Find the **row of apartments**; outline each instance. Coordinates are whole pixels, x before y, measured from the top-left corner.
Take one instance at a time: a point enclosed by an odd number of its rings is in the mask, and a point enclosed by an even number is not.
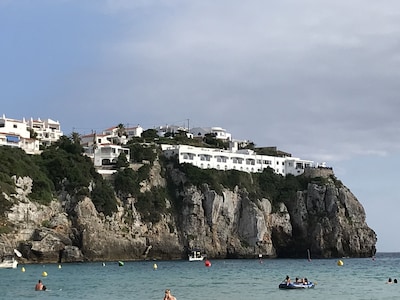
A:
[[[160,145],[165,156],[177,158],[179,163],[189,163],[202,169],[233,170],[248,172],[261,172],[268,167],[273,169],[276,173],[284,176],[288,174],[301,175],[307,167],[313,167],[315,162],[293,157],[289,154],[278,156],[257,155],[253,150],[247,149],[238,150],[238,141],[231,141],[231,134],[221,127],[209,127],[207,128],[193,128],[187,133],[192,137],[199,137],[210,133],[219,139],[230,141],[231,148],[227,150],[197,147],[186,145]],[[27,154],[41,154],[40,146],[47,146],[56,141],[63,135],[59,122],[48,119],[43,121],[39,119],[19,120],[6,118],[4,114],[0,120],[0,145],[23,148]],[[86,155],[91,158],[95,166],[100,170],[114,164],[122,152],[130,159],[130,149],[124,146],[132,137],[140,137],[144,130],[139,126],[123,128],[117,126],[106,129],[100,134],[94,132],[80,137]],[[188,132],[186,128],[160,127],[157,132],[161,137],[167,132],[182,130]]]
[[[4,115],[0,118],[0,146],[4,146],[17,147],[22,149],[29,154],[41,154],[40,146],[47,146],[59,139],[63,134],[60,128],[60,122],[49,119],[43,120],[39,119],[35,120],[32,118],[28,120],[25,119],[19,120],[8,118]]]
[[[179,163],[189,163],[203,169],[232,170],[242,171],[251,173],[260,172],[269,167],[273,169],[275,173],[285,176],[289,174],[297,176],[303,174],[305,169],[314,166],[314,162],[309,160],[304,160],[289,156],[280,157],[276,156],[258,155],[253,150],[247,149],[236,150],[237,148],[233,146],[230,150],[226,150],[211,148],[204,148],[185,145],[162,145],[162,149],[165,156],[170,158],[174,157],[177,158]]]

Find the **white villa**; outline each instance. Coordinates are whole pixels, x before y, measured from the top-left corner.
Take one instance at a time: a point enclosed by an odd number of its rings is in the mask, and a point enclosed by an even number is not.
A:
[[[203,137],[207,134],[212,134],[214,135],[216,139],[226,140],[227,141],[231,141],[232,139],[232,135],[224,129],[220,127],[195,127],[197,128],[192,128],[190,129],[190,133],[195,137]]]
[[[30,119],[29,121],[24,120],[19,120],[8,118],[4,115],[0,118],[0,145],[22,148],[27,154],[40,154],[40,145],[49,145],[53,142],[57,141],[63,134],[61,131],[59,122],[48,119],[44,121],[39,119],[37,120]],[[31,137],[31,131],[35,133],[37,138]]]
[[[167,145],[165,144],[161,146],[166,157],[176,157],[179,163],[189,163],[200,168],[205,169],[213,168],[219,170],[235,170],[249,172],[249,173],[260,172],[269,167],[273,169],[275,173],[283,175],[291,174],[296,176],[304,173],[304,169],[314,165],[313,161],[299,159],[289,156],[281,157],[262,155],[258,155],[252,150],[248,149],[236,150],[233,148],[230,150],[226,150],[211,148],[203,148],[184,145]]]
[[[125,153],[128,160],[130,159],[130,149],[121,146],[114,143],[117,141],[123,144],[127,144],[128,138],[124,135],[118,136],[118,127],[112,127],[114,128],[107,129],[101,134],[91,133],[93,134],[85,135],[81,136],[81,144],[84,148],[85,152],[85,155],[89,156],[93,161],[95,167],[99,167],[108,165],[116,163],[118,158],[121,153]]]
[[[117,141],[122,144],[127,144],[128,140],[134,137],[140,137],[144,130],[141,126],[137,125],[138,126],[131,127],[127,127],[123,128],[123,133],[122,131],[119,135],[120,128],[117,126],[112,127],[104,130],[102,134],[108,137],[110,141],[115,140],[113,141]]]
[[[193,138],[193,136],[192,134],[188,132],[188,128],[184,126],[170,125],[166,125],[164,126],[159,126],[156,128],[158,136],[163,137],[167,134],[171,133],[186,132],[186,136],[189,138]]]

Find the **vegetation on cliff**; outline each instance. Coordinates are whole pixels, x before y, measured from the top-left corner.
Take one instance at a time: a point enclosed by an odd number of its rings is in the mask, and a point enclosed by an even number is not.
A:
[[[109,215],[116,210],[116,199],[112,187],[95,170],[93,164],[89,158],[83,155],[83,149],[79,144],[64,136],[58,142],[47,148],[38,156],[32,156],[27,154],[22,150],[18,148],[0,147],[0,187],[1,191],[9,195],[15,193],[15,182],[11,177],[30,177],[33,181],[32,193],[28,195],[31,200],[43,204],[49,204],[60,192],[64,191],[74,196],[91,196],[94,203],[99,211]],[[12,205],[2,196],[0,202],[1,216]]]
[[[136,198],[135,207],[144,221],[155,223],[159,221],[162,214],[167,213],[166,198],[172,203],[172,209],[179,210],[181,200],[176,192],[183,188],[175,185],[173,180],[167,180],[167,188],[153,187],[142,193],[140,184],[148,180],[150,169],[157,157],[162,156],[155,142],[158,138],[154,130],[146,130],[141,138],[135,138],[129,141],[127,145],[132,153],[130,158],[121,155],[115,166],[117,172],[110,178],[106,180],[100,175],[96,171],[91,160],[83,154],[83,149],[76,135],[69,137],[63,136],[58,142],[47,148],[38,156],[30,156],[18,148],[0,147],[0,190],[9,195],[15,193],[15,184],[12,176],[21,177],[28,176],[33,179],[33,185],[32,192],[29,196],[31,200],[44,204],[48,204],[62,192],[66,192],[70,195],[79,198],[89,196],[92,200],[98,212],[110,215],[117,210],[117,200],[116,196],[124,202],[128,198]],[[213,169],[201,169],[189,164],[177,164],[174,160],[160,159],[161,169],[167,179],[169,175],[166,171],[168,163],[172,165],[183,173],[187,183],[201,188],[205,184],[220,195],[224,188],[232,190],[237,187],[248,192],[250,200],[255,201],[261,198],[268,198],[276,211],[280,202],[286,203],[292,199],[297,191],[306,189],[310,179],[306,177],[289,175],[285,177],[274,173],[272,169],[267,169],[260,173],[247,173],[234,170],[226,171],[221,171]],[[177,132],[174,136],[162,138],[162,142],[178,143],[187,141],[186,136]],[[0,211],[1,215],[13,205],[0,194]],[[135,171],[129,167],[128,161],[143,164]],[[206,137],[199,142],[212,146],[213,137]],[[214,146],[225,147],[219,144]]]
[[[248,173],[235,170],[223,171],[212,169],[201,169],[189,164],[174,165],[186,175],[187,180],[187,184],[191,184],[200,187],[204,184],[208,184],[210,188],[221,195],[223,188],[233,190],[236,186],[248,191],[250,200],[255,201],[256,199],[265,198],[269,199],[275,208],[278,203],[282,202],[284,203],[294,198],[296,191],[308,189],[306,188],[311,179],[303,176],[298,176],[288,175],[284,177],[276,173],[270,168],[265,169],[262,173]]]
[[[252,257],[259,253],[277,257],[301,257],[309,248],[314,257],[368,256],[375,251],[376,235],[366,224],[363,208],[347,188],[328,170],[309,169],[301,176],[282,176],[267,168],[261,173],[247,173],[234,170],[226,171],[198,168],[190,164],[178,164],[176,158],[166,158],[162,154],[158,143],[185,143],[187,137],[179,132],[170,137],[158,138],[153,130],[147,130],[142,137],[130,140],[126,146],[130,148],[131,158],[121,154],[113,168],[117,171],[111,176],[101,176],[96,170],[90,158],[84,155],[78,136],[64,137],[37,156],[30,156],[18,148],[0,147],[0,233],[13,233],[25,217],[26,205],[30,205],[30,218],[38,228],[33,228],[32,237],[37,238],[37,232],[51,234],[52,238],[42,238],[39,248],[37,240],[24,242],[20,249],[27,249],[26,258],[32,257],[33,248],[39,261],[44,254],[59,258],[59,251],[54,251],[54,240],[59,240],[59,246],[65,250],[66,257],[75,250],[90,259],[126,257],[137,259],[149,251],[158,258],[174,258],[182,256],[182,249],[202,245],[213,257]],[[47,205],[54,199],[63,200],[46,207],[25,201],[27,197],[34,202]],[[211,146],[208,137],[202,140],[192,139],[193,143]],[[65,228],[64,236],[60,237],[59,228]],[[11,206],[20,199],[19,208]],[[13,213],[4,218],[12,207]],[[268,148],[259,151],[277,151]],[[99,212],[111,217],[104,218]],[[225,147],[221,143],[213,146]],[[61,208],[62,214],[54,206]]]

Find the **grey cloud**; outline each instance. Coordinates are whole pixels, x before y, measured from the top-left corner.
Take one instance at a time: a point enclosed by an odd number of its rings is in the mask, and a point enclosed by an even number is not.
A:
[[[102,71],[91,75],[85,81],[89,86],[99,82],[104,83],[91,92],[93,99],[115,98],[124,109],[112,112],[122,119],[139,119],[138,123],[153,123],[185,119],[198,120],[199,126],[221,126],[232,132],[234,137],[251,139],[259,146],[274,145],[298,156],[320,159],[341,160],[352,156],[372,153],[383,154],[399,150],[398,133],[399,123],[397,115],[399,108],[397,97],[400,93],[399,78],[400,63],[399,54],[400,3],[396,1],[344,1],[326,2],[306,1],[197,1],[177,2],[152,1],[147,4],[131,6],[127,1],[107,2],[109,8],[126,19],[125,35],[115,44],[104,46]],[[139,24],[135,22],[138,11],[148,14],[149,20],[141,19]],[[105,106],[112,107],[113,101]]]

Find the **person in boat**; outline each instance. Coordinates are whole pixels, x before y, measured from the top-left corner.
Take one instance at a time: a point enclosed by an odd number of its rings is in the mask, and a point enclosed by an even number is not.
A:
[[[37,284],[35,285],[35,289],[36,291],[40,291],[43,290],[43,284],[41,280],[39,279]]]
[[[287,275],[284,281],[288,286],[291,282],[291,280],[289,276]]]
[[[176,300],[176,296],[175,298],[171,293],[170,289],[166,289],[165,291],[165,295],[163,300]]]

